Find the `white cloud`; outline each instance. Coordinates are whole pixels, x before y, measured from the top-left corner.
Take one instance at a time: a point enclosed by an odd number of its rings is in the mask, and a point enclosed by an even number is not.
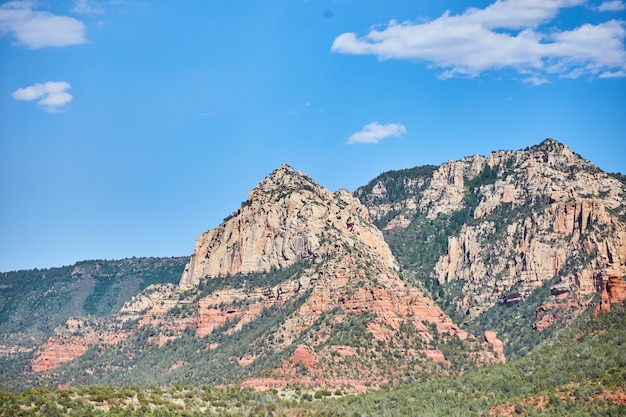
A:
[[[73,7],[72,12],[80,14],[92,15],[99,14],[103,14],[104,10],[97,4],[90,0],[76,0],[74,8]]]
[[[599,75],[601,76],[598,77],[603,78],[617,78],[626,77],[626,70],[619,70],[621,71],[609,72],[605,72]]]
[[[602,3],[598,6],[593,8],[596,10],[602,12],[615,12],[619,11],[626,10],[626,5],[623,1],[619,0],[615,0],[613,1],[606,1]]]
[[[348,54],[374,55],[381,59],[402,59],[427,62],[433,68],[440,70],[439,79],[445,79],[461,75],[474,77],[484,72],[504,69],[512,69],[528,77],[528,82],[535,84],[550,74],[564,77],[617,73],[626,69],[626,51],[624,47],[625,30],[623,21],[612,20],[595,25],[586,24],[571,30],[558,30],[552,27],[548,33],[537,28],[541,25],[552,21],[563,8],[583,5],[586,0],[498,0],[484,9],[470,8],[458,15],[451,15],[447,12],[435,20],[420,23],[391,21],[383,30],[373,29],[362,38],[353,33],[343,33],[334,40],[331,51]]]
[[[556,16],[561,8],[577,6],[585,3],[585,0],[498,0],[484,9],[472,8],[467,9],[462,15],[450,18],[462,21],[465,24],[477,24],[487,28],[518,29],[531,27],[535,27],[540,24],[549,21]]]
[[[70,84],[64,81],[54,82],[39,83],[23,88],[18,89],[12,93],[12,97],[16,100],[29,101],[39,100],[36,102],[46,111],[52,113],[63,112],[63,107],[73,99],[72,95],[65,91],[71,88]]]
[[[547,78],[539,76],[529,76],[531,77],[524,78],[522,81],[525,83],[530,84],[534,86],[536,86],[544,84],[549,83],[549,80]]]
[[[18,45],[23,45],[31,49],[37,49],[45,47],[58,47],[85,43],[85,25],[80,21],[67,16],[60,16],[44,11],[33,10],[34,2],[24,0],[22,1],[11,1],[0,5],[0,35],[10,34],[14,36]]]
[[[362,130],[354,133],[350,136],[347,143],[352,144],[358,143],[375,144],[384,139],[391,137],[399,137],[406,134],[406,128],[402,124],[396,123],[389,123],[382,125],[377,122],[373,122],[364,126]]]

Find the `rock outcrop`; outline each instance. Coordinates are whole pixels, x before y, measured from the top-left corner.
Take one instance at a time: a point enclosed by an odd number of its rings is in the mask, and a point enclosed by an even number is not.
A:
[[[98,320],[93,320],[80,318],[78,319],[70,319],[66,321],[65,325],[55,329],[55,335],[49,338],[35,353],[30,363],[30,371],[34,373],[45,371],[56,368],[81,356],[92,346],[97,344],[108,345],[114,345],[124,340],[130,336],[131,332],[125,331],[115,326],[111,327],[109,322],[103,329]]]
[[[497,357],[502,358],[502,360],[505,360],[504,345],[502,341],[497,338],[497,333],[489,330],[484,332],[485,341],[493,350],[496,353]]]
[[[35,373],[45,371],[56,368],[81,356],[91,347],[95,345],[115,345],[136,334],[139,327],[147,324],[160,327],[163,333],[172,325],[179,330],[184,330],[180,322],[172,323],[165,323],[154,318],[162,315],[177,304],[178,290],[176,286],[172,284],[152,285],[130,300],[113,316],[98,318],[69,318],[65,323],[54,330],[54,335],[35,351],[32,359],[29,364],[29,371]],[[155,344],[162,345],[163,341],[154,340]]]
[[[611,304],[616,303],[622,304],[626,303],[626,283],[623,278],[616,276],[611,276],[602,282],[601,301],[597,306],[594,313],[596,315],[602,312],[607,312],[611,311]]]
[[[610,296],[609,288],[620,288],[626,275],[626,191],[624,183],[600,170],[559,142],[549,139],[538,145],[520,151],[497,151],[486,157],[478,155],[444,163],[430,174],[425,170],[419,178],[404,175],[382,175],[370,186],[361,188],[355,193],[367,206],[374,219],[387,222],[380,226],[394,234],[405,228],[418,217],[437,224],[463,221],[462,227],[448,237],[447,248],[429,273],[443,287],[458,283],[455,288],[462,287],[462,295],[453,300],[454,310],[471,322],[502,301],[509,305],[521,303],[534,291],[548,281],[553,282],[552,300],[542,309],[538,310],[535,328],[540,331],[552,323],[575,316],[589,305],[597,294],[606,294],[605,299],[620,300],[620,296]],[[409,184],[406,179],[422,184],[421,188]],[[603,301],[598,309],[606,309],[610,302]],[[404,180],[398,192],[398,177]],[[395,190],[393,199],[389,190]]]
[[[181,287],[191,287],[198,284],[201,278],[233,275],[239,273],[245,274],[287,267],[298,261],[309,259],[317,260],[331,255],[339,244],[374,253],[389,268],[396,269],[397,265],[380,231],[370,224],[367,211],[349,192],[342,190],[332,193],[313,182],[308,176],[296,172],[289,166],[283,165],[271,174],[249,193],[247,201],[228,219],[221,225],[201,235],[196,241],[194,253],[181,279]]]

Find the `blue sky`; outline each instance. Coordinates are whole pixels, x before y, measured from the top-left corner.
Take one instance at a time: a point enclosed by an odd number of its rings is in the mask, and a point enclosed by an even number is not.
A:
[[[0,271],[68,265],[80,260],[192,254],[196,235],[216,226],[246,199],[248,191],[279,165],[286,162],[331,190],[357,188],[384,171],[442,162],[501,149],[522,149],[552,136],[606,171],[626,173],[626,5],[624,1],[566,0],[436,1],[382,0],[243,0],[239,1],[99,0],[0,1]]]

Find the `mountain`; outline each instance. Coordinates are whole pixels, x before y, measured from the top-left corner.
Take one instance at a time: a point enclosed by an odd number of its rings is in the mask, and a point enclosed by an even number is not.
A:
[[[496,151],[485,157],[477,155],[447,162],[438,167],[430,166],[384,173],[356,191],[355,195],[367,206],[370,214],[381,229],[404,270],[411,271],[413,280],[424,283],[438,303],[463,327],[475,331],[484,328],[496,329],[504,342],[507,356],[526,354],[541,338],[541,333],[548,335],[561,328],[593,304],[596,312],[609,310],[612,302],[624,302],[626,291],[623,278],[626,274],[626,190],[622,176],[610,176],[556,140],[548,139],[537,145],[520,151]]]
[[[471,156],[437,166],[424,166],[384,173],[354,192],[325,190],[306,175],[283,164],[249,192],[248,199],[219,226],[198,236],[193,255],[179,266],[180,278],[127,292],[125,302],[108,302],[108,296],[97,296],[91,315],[80,309],[64,310],[56,316],[57,326],[20,355],[29,363],[18,370],[12,361],[1,376],[0,388],[57,385],[236,384],[258,388],[329,388],[360,392],[395,384],[429,380],[438,375],[464,373],[476,367],[549,351],[549,346],[573,326],[618,309],[626,301],[626,187],[623,176],[607,174],[557,141],[549,139],[526,149]],[[5,311],[12,322],[15,303]],[[50,287],[49,295],[55,296],[58,287]]]
[[[347,190],[331,192],[319,186],[307,176],[283,164],[250,192],[247,200],[217,228],[202,234],[177,286],[170,284],[153,285],[135,296],[116,313],[105,317],[71,318],[55,329],[54,334],[35,352],[28,368],[30,381],[73,384],[150,382],[161,384],[190,381],[236,382],[255,387],[285,387],[291,385],[340,388],[360,391],[403,380],[416,380],[430,375],[503,360],[499,341],[492,332],[477,339],[458,327],[423,291],[400,278],[398,265],[380,231],[374,226],[365,207]]]

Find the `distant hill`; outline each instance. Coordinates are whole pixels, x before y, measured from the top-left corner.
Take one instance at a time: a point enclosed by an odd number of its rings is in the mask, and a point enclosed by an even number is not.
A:
[[[177,258],[133,258],[122,260],[98,260],[78,262],[74,265],[56,268],[17,271],[0,273],[0,361],[1,375],[9,377],[13,375],[7,370],[26,365],[24,361],[53,334],[54,329],[63,323],[70,317],[104,317],[115,312],[134,295],[151,285],[178,281],[188,257]]]

